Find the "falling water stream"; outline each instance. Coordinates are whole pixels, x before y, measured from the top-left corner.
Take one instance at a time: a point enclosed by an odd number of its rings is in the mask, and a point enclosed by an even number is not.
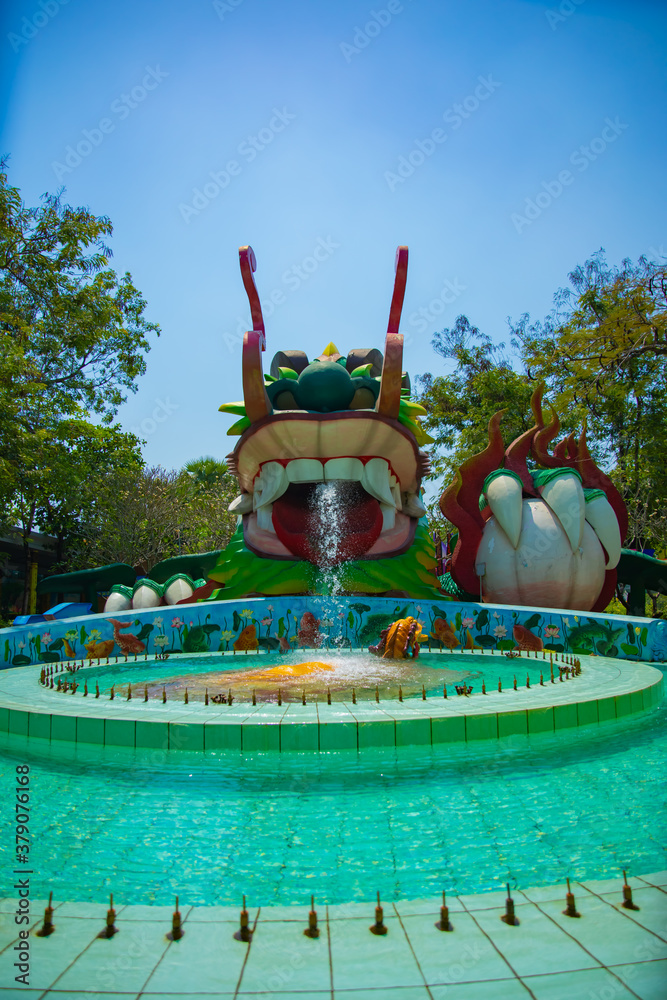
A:
[[[338,481],[316,483],[310,503],[315,529],[315,535],[321,558],[319,576],[322,592],[335,596],[342,594],[341,545],[344,535],[344,508],[345,500]]]

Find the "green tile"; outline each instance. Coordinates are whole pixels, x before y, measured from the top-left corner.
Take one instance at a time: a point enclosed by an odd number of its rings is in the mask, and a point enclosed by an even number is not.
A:
[[[554,726],[556,730],[576,727],[579,725],[577,708],[577,704],[567,704],[563,705],[554,705]]]
[[[242,747],[242,725],[234,723],[208,723],[203,727],[204,749],[209,750],[228,749],[241,751]]]
[[[77,721],[77,732],[76,737],[78,742],[104,745],[105,739],[105,719],[79,717]]]
[[[47,714],[34,713],[30,713],[29,718],[29,736],[39,738],[50,739],[51,735],[51,716]]]
[[[462,716],[454,717],[432,718],[431,722],[432,726],[432,740],[433,744],[440,743],[465,741],[465,718]]]
[[[632,703],[630,694],[617,695],[615,699],[616,707],[616,717],[619,718],[628,715],[632,713]]]
[[[166,750],[169,748],[169,731],[167,722],[153,722],[137,720],[135,738],[137,747],[161,749]]]
[[[0,708],[0,732],[7,732],[9,723],[9,710],[6,708]]]
[[[76,725],[77,721],[76,717],[57,715],[53,715],[51,727],[51,739],[54,740],[76,742],[77,736],[77,730]]]
[[[631,700],[631,711],[633,714],[637,713],[642,712],[644,707],[643,696],[643,691],[635,691],[630,694]]]
[[[189,750],[204,751],[204,725],[200,723],[169,723],[169,743],[170,749]]]
[[[527,715],[525,710],[519,711],[500,713],[498,715],[498,735],[500,738],[518,734],[527,734],[528,728]]]
[[[356,722],[335,722],[331,723],[320,723],[319,728],[319,746],[321,751],[357,749],[357,726]]]
[[[287,723],[283,722],[280,726],[281,751],[317,751],[319,747],[319,727],[317,723]]]
[[[391,747],[395,746],[395,725],[392,719],[365,722],[358,721],[358,743],[359,749],[370,747]]]
[[[9,713],[9,717],[8,732],[20,735],[28,735],[28,727],[29,713],[11,709]]]
[[[430,718],[411,719],[396,719],[396,746],[423,745],[431,745],[431,725]]]
[[[280,725],[265,722],[257,723],[244,723],[241,729],[242,750],[250,752],[259,751],[280,751]],[[207,726],[205,734],[206,747],[209,748],[208,737],[208,732],[211,727]]]
[[[656,707],[661,703],[663,696],[663,688],[662,681],[661,681],[645,689],[643,693],[644,703],[644,709]]]
[[[598,723],[598,701],[588,701],[577,704],[577,710],[578,724],[579,726]]]
[[[648,710],[652,708],[654,704],[655,695],[653,687],[649,687],[642,690],[643,706],[644,710]]]
[[[614,720],[616,717],[616,700],[613,698],[600,699],[597,703],[598,707],[598,716],[601,723],[605,721]]]
[[[469,741],[480,739],[498,738],[498,716],[494,713],[481,715],[470,715],[465,717],[466,733],[466,739]]]
[[[528,733],[534,733],[546,732],[554,730],[554,713],[552,707],[541,709],[536,709],[528,710]]]
[[[106,719],[105,724],[105,745],[135,747],[135,720],[113,719]]]

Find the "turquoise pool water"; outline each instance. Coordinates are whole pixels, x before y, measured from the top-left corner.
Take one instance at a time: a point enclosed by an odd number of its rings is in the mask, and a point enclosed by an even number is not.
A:
[[[237,904],[243,892],[254,905],[307,902],[312,892],[321,903],[372,899],[378,889],[386,900],[489,890],[508,882],[523,887],[586,878],[617,877],[624,866],[629,872],[654,871],[666,867],[667,711],[664,706],[647,716],[559,733],[440,747],[323,754],[257,754],[136,751],[47,742],[2,734],[0,739],[1,789],[9,796],[17,762],[31,767],[32,896],[53,892],[58,899],[103,901],[110,890],[119,903],[171,903],[175,894],[189,904]],[[13,821],[3,809],[0,844],[5,852],[13,848]]]
[[[275,700],[279,687],[285,700],[300,700],[304,689],[309,696],[325,695],[329,687],[333,698],[349,699],[353,687],[360,699],[375,699],[375,686],[385,698],[397,698],[399,684],[405,697],[421,697],[423,687],[429,695],[441,693],[445,683],[454,695],[453,685],[466,681],[475,694],[481,692],[483,678],[488,689],[495,689],[500,678],[505,689],[512,686],[515,674],[520,687],[525,686],[528,675],[532,686],[539,684],[541,672],[548,683],[550,675],[549,659],[521,657],[475,653],[421,653],[417,659],[401,660],[382,659],[367,653],[318,649],[307,649],[294,654],[258,653],[191,656],[177,655],[163,661],[134,659],[77,670],[76,679],[82,687],[85,680],[92,694],[97,683],[102,695],[107,694],[113,684],[117,693],[125,693],[130,682],[136,697],[142,697],[144,684],[148,686],[148,697],[161,699],[163,685],[168,697],[183,697],[186,686],[192,700],[203,700],[205,688],[211,695],[232,689],[237,699],[250,698],[254,688],[260,698]],[[323,667],[305,675],[299,672],[299,665],[315,661]]]

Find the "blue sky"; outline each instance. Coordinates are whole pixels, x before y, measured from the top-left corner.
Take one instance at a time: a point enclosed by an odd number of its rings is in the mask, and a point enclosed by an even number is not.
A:
[[[115,0],[111,5],[73,0],[9,0],[0,16],[3,82],[2,151],[10,154],[10,178],[32,205],[42,193],[65,185],[65,200],[113,220],[113,267],[130,273],[148,301],[147,316],[162,325],[137,394],[120,410],[122,424],[146,439],[146,461],[174,468],[203,453],[222,458],[236,441],[225,434],[233,419],[217,412],[219,403],[240,398],[240,333],[250,320],[238,264],[238,245],[251,243],[258,259],[256,278],[267,316],[266,370],[275,351],[295,347],[316,356],[331,339],[342,350],[383,345],[392,289],[395,246],[410,245],[408,285],[401,329],[406,334],[405,367],[413,374],[445,371],[430,345],[432,335],[464,313],[495,340],[507,339],[507,316],[544,317],[569,270],[603,246],[611,262],[666,252],[664,180],[667,5],[660,0],[564,0],[550,4],[528,0],[473,0],[437,3],[424,0],[339,0],[335,3],[256,0]]]

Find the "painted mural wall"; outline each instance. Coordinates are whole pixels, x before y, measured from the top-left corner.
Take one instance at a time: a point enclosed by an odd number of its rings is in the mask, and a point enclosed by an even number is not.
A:
[[[281,650],[341,647],[361,649],[378,642],[381,630],[397,619],[412,616],[420,621],[434,648],[480,648],[502,652],[519,649],[602,655],[628,659],[663,662],[667,660],[667,622],[661,620],[500,606],[472,603],[418,601],[406,599],[292,596],[203,603],[124,612],[115,616],[99,614],[0,630],[0,668],[5,669],[26,664],[53,663],[75,659],[154,655],[165,651],[173,655],[252,649]]]

